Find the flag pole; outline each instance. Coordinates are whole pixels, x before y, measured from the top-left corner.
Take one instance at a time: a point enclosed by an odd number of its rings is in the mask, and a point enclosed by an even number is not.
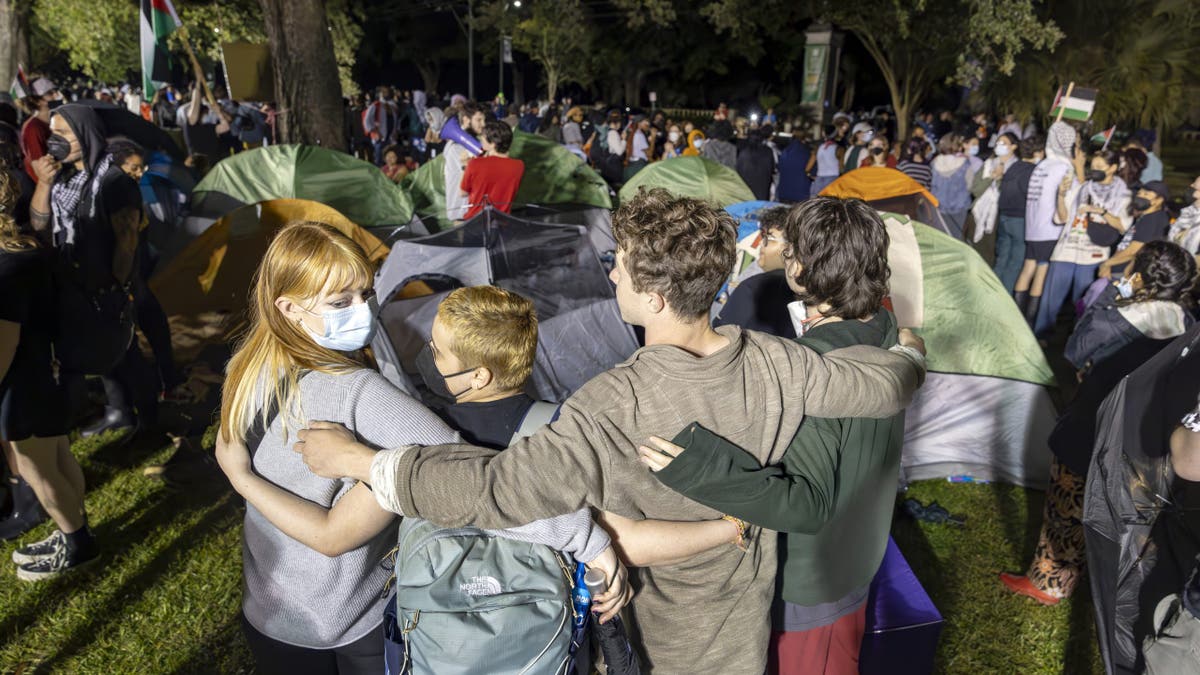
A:
[[[1110,132],[1106,134],[1105,141],[1101,149],[1101,152],[1105,151],[1109,145],[1113,136],[1115,135],[1115,126],[1108,131]]]
[[[190,43],[186,27],[181,23],[178,28],[182,42],[189,57],[209,103],[213,108],[215,113],[218,106],[214,96],[208,85],[197,57]]]
[[[1074,82],[1070,82],[1063,98],[1060,104],[1058,113],[1055,121],[1058,122],[1062,120],[1068,100],[1073,92],[1075,84]]]

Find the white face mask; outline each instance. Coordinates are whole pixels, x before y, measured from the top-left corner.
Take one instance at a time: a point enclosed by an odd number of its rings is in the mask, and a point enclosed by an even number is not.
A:
[[[1002,158],[1008,156],[1012,150],[1006,145],[997,144],[995,147],[995,155]]]
[[[680,137],[680,133],[676,131],[672,131],[668,133],[668,138],[670,142],[674,143],[678,142]]]
[[[703,143],[703,139],[697,139],[693,141],[693,145],[696,149],[700,149]]]
[[[373,338],[376,327],[375,318],[378,312],[378,305],[375,297],[366,302],[353,304],[348,307],[318,314],[307,310],[303,310],[314,316],[319,316],[323,319],[324,329],[323,334],[318,335],[305,325],[305,329],[317,344],[328,349],[339,351],[355,351],[368,345]]]
[[[973,156],[977,156],[979,153],[979,145],[970,145],[967,150],[968,155]]]
[[[1131,298],[1134,294],[1134,291],[1131,278],[1129,277],[1124,277],[1116,284],[1118,292],[1122,298],[1127,299]]]

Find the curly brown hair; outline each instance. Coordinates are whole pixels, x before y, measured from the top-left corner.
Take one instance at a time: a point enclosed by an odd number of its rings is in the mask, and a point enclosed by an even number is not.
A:
[[[736,259],[737,227],[733,217],[716,205],[698,199],[676,196],[661,188],[647,190],[642,188],[634,198],[621,205],[613,216],[612,227],[618,247],[625,256],[625,265],[635,292],[655,292],[661,294],[677,317],[688,320],[707,316],[716,295],[732,270]]]
[[[32,237],[21,232],[18,224],[13,217],[14,209],[20,194],[20,187],[6,166],[0,161],[0,249],[9,252],[16,252],[28,250],[37,247],[37,241]]]
[[[1186,308],[1193,307],[1199,279],[1197,275],[1197,264],[1195,258],[1183,248],[1171,242],[1161,241],[1152,241],[1147,243],[1138,251],[1126,272],[1127,277],[1136,273],[1141,275],[1143,285],[1131,299],[1117,299],[1116,304],[1123,305],[1149,300],[1161,300],[1179,303]]]
[[[815,197],[792,208],[785,222],[786,241],[785,260],[797,260],[802,267],[794,282],[805,290],[798,296],[807,304],[827,304],[832,309],[826,314],[847,319],[865,319],[878,312],[889,289],[890,268],[888,262],[889,235],[878,213],[862,200]]]

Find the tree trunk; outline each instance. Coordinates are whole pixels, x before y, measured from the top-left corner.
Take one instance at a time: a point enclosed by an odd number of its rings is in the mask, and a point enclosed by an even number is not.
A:
[[[436,59],[416,61],[416,65],[423,82],[424,90],[432,101],[438,97],[438,89],[440,77],[440,61]]]
[[[259,0],[272,56],[276,95],[280,109],[281,135],[283,142],[320,145],[333,149],[345,148],[344,117],[341,87],[323,0]]]
[[[623,83],[624,105],[631,107],[637,107],[640,103],[640,78],[635,74],[627,74],[623,79]]]
[[[27,33],[28,3],[23,3],[19,0],[0,0],[0,83],[7,87],[16,75],[18,64],[29,66],[29,57]]]
[[[893,145],[905,142],[909,137],[911,121],[911,104],[907,101],[902,103],[893,98],[894,113],[896,124],[897,134],[897,139],[890,139]]]
[[[555,99],[559,82],[558,72],[552,69],[546,69],[547,94],[549,101],[554,101]]]

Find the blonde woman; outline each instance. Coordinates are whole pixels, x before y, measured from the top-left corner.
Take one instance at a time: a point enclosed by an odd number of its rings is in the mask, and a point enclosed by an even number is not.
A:
[[[233,486],[247,501],[243,541],[243,627],[260,673],[378,673],[383,662],[383,589],[389,573],[379,565],[396,541],[395,516],[380,508],[366,483],[316,477],[293,449],[297,431],[313,420],[341,423],[374,448],[457,441],[458,437],[438,417],[369,368],[361,350],[371,341],[377,308],[373,296],[371,267],[362,248],[328,224],[298,221],[283,228],[268,247],[253,284],[248,332],[229,363],[224,388],[217,458]],[[585,563],[601,557],[614,575],[618,563],[606,534],[583,512],[532,524],[509,536],[568,550]]]
[[[53,366],[52,341],[57,325],[51,273],[53,256],[33,238],[20,233],[11,213],[17,198],[17,187],[8,171],[0,169],[0,299],[0,392],[0,440],[11,442],[17,470],[58,527],[47,539],[16,549],[12,556],[18,578],[35,582],[78,569],[98,559],[99,551],[88,526],[84,506],[84,475],[69,447],[67,401]]]

